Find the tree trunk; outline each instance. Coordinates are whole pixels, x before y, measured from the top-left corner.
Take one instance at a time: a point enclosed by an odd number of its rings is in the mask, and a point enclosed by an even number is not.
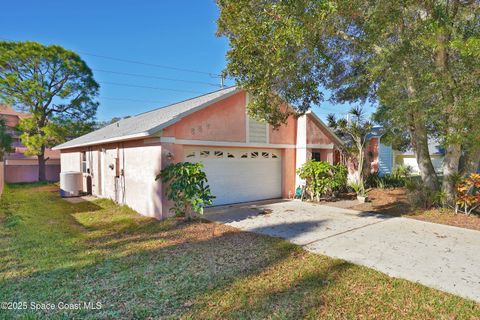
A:
[[[463,171],[465,175],[470,175],[477,172],[480,166],[480,145],[476,146],[467,152],[464,165],[464,169]]]
[[[41,154],[38,155],[38,181],[46,181],[46,168],[45,151],[45,147],[42,147],[41,150]]]
[[[46,163],[44,154],[40,154],[42,155],[38,155],[38,181],[46,181],[46,167],[45,163]]]
[[[436,173],[433,166],[428,148],[428,134],[425,122],[425,116],[422,110],[417,106],[412,104],[408,112],[409,120],[409,132],[412,145],[423,183],[428,188],[435,191],[439,190],[439,185]],[[416,90],[414,84],[414,79],[410,67],[405,63],[405,68],[407,84],[407,89],[409,100],[416,100]]]
[[[409,131],[413,148],[416,158],[422,180],[425,186],[431,190],[435,191],[439,190],[439,185],[436,173],[433,166],[429,152],[428,145],[428,136],[426,127],[423,121],[423,116],[417,112],[412,115],[412,123]]]
[[[461,153],[461,147],[457,144],[452,144],[447,146],[445,150],[445,155],[443,163],[443,176],[442,189],[446,196],[446,200],[447,204],[453,205],[455,201],[455,181],[454,177],[458,172],[459,165]]]

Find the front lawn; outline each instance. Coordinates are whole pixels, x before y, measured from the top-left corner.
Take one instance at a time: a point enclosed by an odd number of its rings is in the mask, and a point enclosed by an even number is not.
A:
[[[81,303],[80,310],[0,310],[0,318],[24,317],[73,318],[158,318],[162,317],[183,318],[315,318],[338,319],[352,318],[403,319],[480,319],[480,306],[474,302],[403,280],[391,278],[381,273],[343,261],[308,253],[301,248],[279,239],[240,231],[230,227],[208,223],[187,223],[175,218],[160,222],[140,216],[127,208],[114,205],[111,201],[103,200],[73,204],[59,198],[56,185],[11,185],[6,187],[0,203],[0,302],[27,302],[28,306],[57,306],[61,303]],[[93,302],[91,306],[102,307],[97,310],[85,310],[82,302]]]

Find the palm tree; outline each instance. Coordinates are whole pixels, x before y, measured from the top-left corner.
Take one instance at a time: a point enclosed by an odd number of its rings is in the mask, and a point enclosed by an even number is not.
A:
[[[327,118],[328,124],[335,132],[337,135],[345,141],[345,152],[352,156],[358,164],[357,182],[363,194],[365,189],[364,184],[365,150],[368,139],[373,126],[371,122],[366,119],[365,113],[362,107],[356,106],[351,109],[348,113],[348,117],[346,118],[336,119],[335,114],[329,114]]]

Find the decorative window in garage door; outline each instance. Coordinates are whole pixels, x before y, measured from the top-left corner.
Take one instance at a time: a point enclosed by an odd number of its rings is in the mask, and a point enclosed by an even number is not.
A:
[[[229,149],[212,149],[214,148],[206,149],[200,149],[195,150],[186,150],[185,154],[185,158],[190,160],[193,159],[227,159],[225,160],[234,159],[256,159],[260,160],[273,159],[279,159],[280,157],[278,151],[270,150],[255,149],[251,149],[247,151],[243,151],[242,149],[233,150]]]

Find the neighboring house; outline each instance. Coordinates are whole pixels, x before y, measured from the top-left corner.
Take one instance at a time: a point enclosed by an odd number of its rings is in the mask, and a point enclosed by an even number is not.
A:
[[[18,133],[15,128],[20,120],[29,116],[29,114],[18,112],[9,106],[4,105],[0,105],[0,117],[5,119],[8,130],[13,139],[12,148],[13,146],[13,152],[6,154],[4,161],[4,173],[5,181],[9,183],[28,182],[33,182],[38,181],[38,161],[36,156],[25,156],[26,147],[22,145]],[[45,154],[46,158],[49,158],[46,165],[46,176],[49,181],[59,181],[60,165],[60,152],[49,149],[46,149]]]
[[[220,205],[274,198],[292,198],[297,186],[303,183],[296,174],[296,170],[308,159],[324,160],[333,163],[338,162],[342,141],[312,112],[298,118],[292,117],[276,131],[269,125],[249,118],[246,111],[248,95],[237,87],[230,87],[121,120],[108,126],[53,148],[61,151],[62,172],[71,171],[82,171],[84,175],[84,192],[89,191],[96,196],[108,198],[129,206],[142,214],[160,219],[169,216],[171,204],[166,200],[162,182],[153,180],[160,170],[170,163],[185,161],[203,162],[212,193],[216,198],[213,205]]]
[[[378,171],[379,175],[391,174],[393,169],[397,166],[403,165],[411,167],[414,174],[419,174],[419,169],[415,155],[412,149],[402,152],[404,151],[394,150],[390,145],[382,143],[381,127],[375,127],[372,132],[367,149],[367,157],[369,157],[370,167],[372,172]],[[433,140],[429,141],[429,151],[433,166],[437,173],[441,173],[443,164],[444,152],[438,143]]]

